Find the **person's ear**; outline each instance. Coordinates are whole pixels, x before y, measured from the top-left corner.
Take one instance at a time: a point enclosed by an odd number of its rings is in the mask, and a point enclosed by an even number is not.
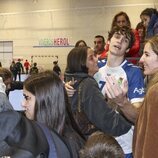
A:
[[[126,53],[128,53],[130,49],[131,48],[127,48],[126,51]]]

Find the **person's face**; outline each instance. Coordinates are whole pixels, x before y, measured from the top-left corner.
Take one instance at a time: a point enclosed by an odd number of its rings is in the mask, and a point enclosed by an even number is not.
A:
[[[110,54],[112,54],[116,56],[124,56],[127,51],[128,53],[129,48],[128,50],[129,43],[129,39],[124,35],[123,35],[119,32],[115,32],[110,41],[109,48]]]
[[[22,102],[22,107],[24,108],[26,117],[31,120],[34,120],[35,106],[35,96],[31,93],[25,89],[25,88],[24,86],[23,92],[24,100]]]
[[[104,43],[102,38],[95,38],[94,43],[94,48],[96,52],[97,53],[101,53],[104,49],[105,43]]]
[[[82,42],[80,42],[79,45],[79,47],[85,47],[86,45]]]
[[[91,77],[92,76],[97,72],[99,68],[98,67],[98,60],[94,53],[95,52],[91,49],[88,49],[87,52],[87,58],[86,65],[88,69],[88,73]]]
[[[121,15],[117,17],[116,22],[117,26],[121,27],[129,25],[128,24],[128,23],[125,17],[126,16]]]
[[[11,86],[12,78],[9,78],[5,80],[4,83],[6,86],[6,90],[12,89],[11,88]]]
[[[158,69],[158,57],[156,53],[152,50],[150,43],[146,43],[144,49],[142,57],[141,57],[139,62],[140,62],[141,65],[142,63],[144,70],[144,74],[147,75],[151,75],[155,73]]]
[[[138,31],[139,37],[143,37],[144,35],[144,29],[143,28],[139,28]]]
[[[141,18],[142,21],[144,26],[147,28],[149,24],[150,20],[150,16],[144,15],[142,15]]]

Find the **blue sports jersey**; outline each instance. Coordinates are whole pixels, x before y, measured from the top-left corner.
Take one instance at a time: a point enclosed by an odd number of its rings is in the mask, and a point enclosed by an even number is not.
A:
[[[123,80],[126,79],[128,83],[128,91],[127,96],[131,103],[142,102],[144,98],[145,93],[144,90],[144,78],[142,72],[140,68],[130,63],[126,60],[119,66],[117,67],[109,67],[106,65],[106,60],[102,60],[101,62],[98,62],[99,66],[101,67],[98,72],[94,75],[94,77],[96,80],[103,95],[105,95],[105,86],[106,82],[105,77],[111,75],[115,76],[115,77],[120,85],[121,86]],[[127,155],[132,153],[132,147],[133,131],[134,127],[133,127],[128,131],[129,132],[125,134],[115,138],[121,146],[122,147],[125,154],[127,154]]]
[[[98,59],[98,67],[100,68],[104,66],[105,66],[106,62],[107,62],[107,58],[103,59]]]
[[[103,95],[105,95],[105,84],[106,82],[105,77],[111,75],[115,76],[115,78],[119,81],[117,82],[121,85],[122,80],[125,79],[127,80],[128,84],[128,93],[127,95],[131,103],[138,102],[143,100],[145,94],[144,87],[144,78],[142,72],[140,68],[136,66],[131,63],[129,63],[126,59],[120,66],[116,67],[109,67],[106,65],[100,68],[98,72],[94,75],[94,77],[96,80],[98,84],[101,91],[102,91]]]

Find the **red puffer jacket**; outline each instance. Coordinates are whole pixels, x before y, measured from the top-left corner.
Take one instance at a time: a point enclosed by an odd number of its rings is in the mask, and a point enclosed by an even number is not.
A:
[[[135,41],[132,47],[126,55],[127,59],[128,57],[131,58],[137,58],[135,59],[129,59],[128,61],[132,62],[133,64],[137,64],[139,60],[140,56],[139,56],[140,42],[140,38],[138,32],[138,31],[133,29],[133,32],[135,37]]]

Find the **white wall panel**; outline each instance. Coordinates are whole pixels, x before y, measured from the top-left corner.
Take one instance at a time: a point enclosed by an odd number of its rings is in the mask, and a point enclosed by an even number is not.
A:
[[[32,55],[59,55],[59,64],[64,71],[66,63],[66,57],[68,53],[71,49],[71,47],[66,48],[66,47],[59,48],[55,47],[46,48],[38,47],[33,47],[39,45],[39,39],[49,38],[51,39],[61,37],[69,39],[70,44],[74,45],[77,40],[82,39],[86,41],[89,46],[93,47],[93,39],[95,35],[100,34],[104,35],[107,39],[108,33],[110,29],[113,16],[120,11],[125,11],[129,15],[133,29],[140,20],[139,16],[142,10],[148,7],[157,7],[158,3],[156,0],[90,0],[49,0],[36,0],[36,3],[33,3],[33,0],[1,0],[0,3],[0,40],[13,40],[13,56],[23,56],[24,59],[30,60]],[[43,57],[38,59],[39,64],[46,68],[52,69],[53,65],[53,61],[49,60]]]

